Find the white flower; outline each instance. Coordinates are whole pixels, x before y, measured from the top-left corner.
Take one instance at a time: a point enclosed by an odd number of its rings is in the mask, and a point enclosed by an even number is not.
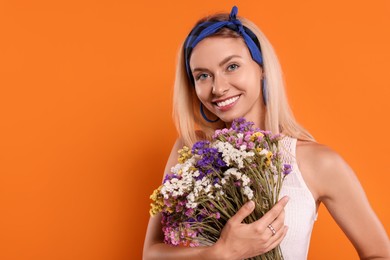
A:
[[[210,193],[206,195],[208,196],[208,197],[212,199],[216,198]]]
[[[237,171],[231,174],[236,177],[237,180],[240,180],[242,176],[243,175],[239,172]]]
[[[194,177],[198,177],[200,174],[198,170],[194,172],[193,175]]]
[[[237,171],[237,169],[233,167],[234,168],[230,168],[223,173],[225,176],[236,175]]]
[[[207,193],[209,193],[211,189],[212,186],[211,185],[207,185],[205,189],[203,190]]]
[[[254,195],[253,190],[252,190],[247,186],[245,186],[244,190],[244,194],[249,198],[247,199],[252,199]]]
[[[222,153],[222,157],[227,166],[234,166],[240,168],[238,169],[244,168],[244,160],[251,161],[253,156],[254,156],[254,152],[248,152],[237,149],[234,146],[227,142],[215,141],[217,142],[213,143],[213,147],[217,148],[219,152],[220,152]]]
[[[227,177],[227,180],[231,175],[233,176],[237,179],[235,180],[240,180],[242,175],[236,168],[231,168],[227,170],[224,173],[225,177]]]
[[[181,171],[182,165],[183,164],[176,164],[175,166],[171,168],[171,173],[178,174],[179,174],[180,169]]]
[[[247,186],[250,182],[250,179],[247,175],[243,174],[242,177],[241,176],[243,186]]]
[[[186,207],[189,208],[196,208],[197,207],[197,203],[192,203],[188,202],[187,204],[186,202]]]
[[[267,153],[270,152],[266,149],[262,149],[260,153],[258,154],[263,155],[269,154]]]
[[[191,193],[187,195],[187,197],[188,201],[189,201],[193,202],[195,199],[195,197],[193,193],[191,191]]]

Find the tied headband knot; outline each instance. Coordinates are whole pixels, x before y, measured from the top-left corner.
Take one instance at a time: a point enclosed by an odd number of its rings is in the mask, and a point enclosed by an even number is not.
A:
[[[224,27],[230,29],[239,33],[242,37],[249,50],[253,60],[262,66],[263,64],[263,60],[261,52],[260,44],[255,34],[248,28],[242,25],[241,21],[237,18],[238,8],[235,6],[233,6],[228,21],[219,21],[215,22],[209,21],[201,23],[194,27],[188,36],[184,44],[184,52],[185,64],[187,75],[191,82],[193,86],[195,85],[191,70],[189,63],[190,57],[193,49],[199,42],[205,38],[214,34],[219,30]]]
[[[241,21],[236,18],[238,12],[238,8],[235,6],[234,5],[229,16],[229,21],[228,25],[232,24],[233,25],[237,27],[238,31],[242,36],[244,32],[244,30],[243,26],[241,22]]]
[[[233,6],[231,12],[229,16],[229,18],[232,22],[232,20],[236,20],[238,18],[236,18],[238,11],[238,10],[237,6]]]

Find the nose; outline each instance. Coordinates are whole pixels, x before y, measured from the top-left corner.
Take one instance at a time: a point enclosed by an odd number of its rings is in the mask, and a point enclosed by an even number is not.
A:
[[[225,78],[220,75],[215,75],[214,78],[212,88],[212,94],[213,94],[217,96],[221,96],[226,93],[229,89],[229,84]]]

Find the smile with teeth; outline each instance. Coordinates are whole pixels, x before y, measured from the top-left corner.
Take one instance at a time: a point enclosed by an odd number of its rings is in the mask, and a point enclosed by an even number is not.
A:
[[[230,98],[226,100],[220,102],[216,102],[216,103],[218,107],[222,107],[227,106],[233,103],[238,100],[240,96],[237,96]]]

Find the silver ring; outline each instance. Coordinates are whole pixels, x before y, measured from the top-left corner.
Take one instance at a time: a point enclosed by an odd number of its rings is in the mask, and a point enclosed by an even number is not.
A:
[[[268,226],[268,227],[271,231],[272,232],[272,236],[274,236],[276,233],[276,231],[270,223]]]

